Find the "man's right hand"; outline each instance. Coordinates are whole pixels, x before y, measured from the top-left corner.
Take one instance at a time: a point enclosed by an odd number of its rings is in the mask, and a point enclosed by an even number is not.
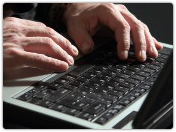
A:
[[[61,72],[67,70],[69,65],[73,65],[74,61],[73,57],[78,55],[78,51],[76,47],[71,44],[68,40],[58,33],[44,24],[39,22],[36,22],[12,17],[8,17],[3,20],[3,69],[6,70],[10,68],[18,68],[26,66],[35,67],[42,69]]]

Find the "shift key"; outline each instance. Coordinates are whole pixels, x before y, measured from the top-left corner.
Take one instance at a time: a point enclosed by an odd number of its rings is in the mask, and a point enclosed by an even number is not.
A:
[[[105,110],[105,105],[101,103],[97,102],[88,107],[85,111],[86,112],[93,115],[97,115],[98,114],[104,110]]]

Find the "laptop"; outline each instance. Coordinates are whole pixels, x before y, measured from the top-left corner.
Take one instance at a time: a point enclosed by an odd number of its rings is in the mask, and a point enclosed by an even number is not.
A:
[[[165,109],[152,118],[148,118],[154,115],[153,114],[150,109],[144,109],[148,106],[154,106],[157,100],[164,91],[164,87],[161,87],[160,80],[164,79],[163,84],[165,85],[165,79],[169,78],[169,76],[163,77],[168,70],[162,70],[164,66],[173,65],[168,62],[167,61],[173,49],[172,45],[166,44],[163,43],[164,47],[162,51],[159,52],[159,57],[155,59],[149,58],[143,64],[136,61],[134,57],[134,47],[132,44],[129,53],[129,57],[127,61],[120,61],[117,57],[116,52],[116,41],[110,41],[107,42],[103,41],[101,47],[98,48],[89,55],[82,56],[76,60],[74,65],[69,68],[65,73],[47,73],[31,68],[18,69],[18,71],[10,71],[4,76],[3,95],[3,111],[4,119],[9,120],[30,128],[80,128],[103,129],[121,129],[144,128],[152,128],[151,122],[156,121],[156,117],[161,118],[165,118],[165,116],[169,111],[164,108],[167,103],[158,107],[152,111],[156,114],[161,108]],[[142,115],[145,111],[148,116]],[[153,97],[158,94],[157,98]],[[17,78],[13,77],[17,74]],[[143,121],[149,121],[146,123]],[[151,91],[149,95],[147,94]]]

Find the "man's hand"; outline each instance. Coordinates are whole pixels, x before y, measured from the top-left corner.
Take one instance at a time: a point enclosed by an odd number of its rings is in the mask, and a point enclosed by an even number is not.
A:
[[[52,29],[48,27],[46,27],[43,23],[26,20],[10,17],[8,17],[3,20],[3,62],[4,70],[6,70],[10,68],[17,68],[26,66],[30,66],[39,68],[47,70],[60,71],[66,71],[68,67],[68,65],[73,65],[74,61],[73,57],[71,56],[75,56],[78,55],[78,51],[76,47],[74,46],[65,38]]]
[[[151,57],[155,58],[159,55],[157,50],[161,50],[162,46],[156,39],[152,37],[147,26],[139,20],[132,14],[130,13],[124,5],[115,5],[110,3],[106,3],[100,4],[96,3],[90,4],[92,3],[82,3],[84,4],[79,3],[77,4],[75,3],[70,6],[66,11],[64,15],[64,19],[67,24],[68,33],[75,42],[82,52],[86,54],[92,51],[94,46],[94,43],[91,37],[91,36],[95,34],[100,25],[103,24],[110,28],[111,30],[115,32],[115,38],[118,44],[117,43],[118,57],[123,60],[124,60],[128,58],[128,53],[130,46],[130,35],[135,45],[135,50],[136,58],[140,61],[142,62],[146,60],[146,53]]]

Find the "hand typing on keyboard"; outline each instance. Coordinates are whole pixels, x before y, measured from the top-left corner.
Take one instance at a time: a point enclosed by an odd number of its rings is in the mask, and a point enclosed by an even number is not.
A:
[[[65,7],[59,6],[54,6],[60,4],[52,4],[53,7],[50,9],[57,8],[61,8],[61,13],[60,17],[63,18],[64,25],[67,27],[68,33],[75,42],[79,49],[85,54],[90,53],[93,49],[94,43],[91,37],[95,34],[102,25],[108,26],[111,30],[115,32],[115,38],[117,43],[117,54],[120,59],[125,60],[128,58],[128,53],[130,46],[130,32],[135,45],[135,53],[138,60],[142,62],[146,60],[146,53],[151,57],[156,58],[158,54],[157,50],[161,50],[162,46],[156,39],[152,37],[146,25],[139,20],[132,14],[127,10],[125,6],[121,5],[116,5],[109,3],[105,3],[101,4],[97,3],[76,3],[72,4],[67,4],[70,5]],[[77,48],[72,45],[69,41],[54,30],[48,27],[43,23],[11,17],[3,18],[3,64],[4,70],[11,68],[17,68],[26,66],[30,66],[48,70],[57,71],[64,71],[68,69],[68,65],[73,65],[74,61],[72,58],[78,54]],[[55,14],[59,14],[56,9],[56,12],[50,16],[59,16]],[[53,22],[57,23],[58,18],[54,18]],[[5,14],[5,8],[4,11]]]
[[[88,53],[92,51],[94,46],[94,43],[91,37],[91,36],[95,34],[96,32],[100,27],[100,23],[108,27],[113,31],[115,32],[115,38],[117,42],[118,56],[120,59],[125,60],[128,58],[128,53],[130,46],[130,31],[135,45],[136,58],[140,61],[142,62],[146,60],[146,53],[151,57],[155,58],[159,55],[158,54],[157,50],[161,50],[162,46],[156,39],[152,37],[147,26],[139,20],[132,14],[129,12],[127,8],[123,5],[115,5],[111,3],[106,3],[100,4],[96,3],[92,4],[90,2],[89,4],[85,3],[81,4],[77,4],[72,4],[67,10],[64,17],[67,22],[67,27],[69,35],[71,36],[77,45],[83,53]]]

